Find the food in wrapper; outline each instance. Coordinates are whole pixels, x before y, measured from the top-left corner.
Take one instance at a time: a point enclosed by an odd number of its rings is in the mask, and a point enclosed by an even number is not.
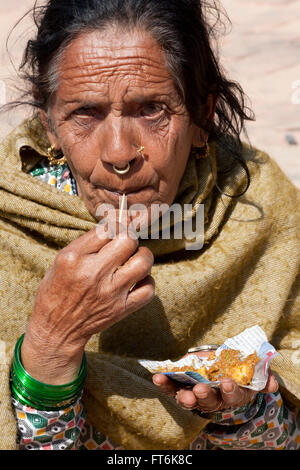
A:
[[[268,369],[271,359],[278,354],[273,346],[267,341],[266,333],[257,325],[245,330],[237,336],[227,339],[224,344],[210,354],[208,358],[202,358],[192,353],[176,362],[168,361],[156,361],[140,360],[139,363],[153,373],[161,373],[176,381],[188,386],[192,386],[198,383],[206,383],[213,387],[219,386],[221,377],[230,377],[237,382],[240,386],[257,391],[264,390],[268,379]]]
[[[217,380],[222,377],[229,377],[233,379],[237,383],[240,385],[249,385],[251,384],[255,369],[255,366],[260,360],[256,352],[245,357],[245,359],[241,359],[241,352],[237,350],[229,349],[228,350],[224,349],[221,352],[218,358],[212,366],[208,369],[207,374],[207,379],[213,382]]]
[[[209,381],[214,382],[218,380],[222,377],[231,377],[238,385],[251,385],[252,380],[255,370],[255,366],[260,360],[256,352],[247,356],[244,360],[240,351],[232,349],[223,349],[221,352],[217,360],[210,366],[201,366],[200,368],[196,368],[192,365],[190,366],[186,365],[181,367],[176,367],[172,368],[172,372],[180,372],[193,371],[199,374]],[[215,360],[215,351],[208,356],[208,361]],[[157,372],[164,372],[164,368],[158,368]]]

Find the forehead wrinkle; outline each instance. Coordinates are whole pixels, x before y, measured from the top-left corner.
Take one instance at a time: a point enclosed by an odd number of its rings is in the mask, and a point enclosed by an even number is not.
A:
[[[134,101],[140,103],[148,102],[150,100],[163,100],[169,102],[175,103],[177,95],[176,91],[172,91],[168,93],[168,91],[161,88],[157,91],[150,86],[144,87],[146,86],[130,83],[120,91],[124,103],[129,103]],[[97,102],[105,100],[106,101],[110,94],[109,91],[109,85],[104,88],[104,84],[102,89],[83,88],[77,93],[77,97],[74,97],[73,91],[73,87],[70,87],[71,90],[70,97],[66,88],[64,95],[60,98],[60,102],[64,105],[80,104],[84,103],[91,106],[95,105]],[[95,85],[94,81],[91,85]]]
[[[162,72],[162,68],[150,66],[141,61],[141,62],[122,63],[118,62],[114,65],[110,64],[99,64],[99,62],[82,64],[80,63],[69,66],[66,64],[61,70],[60,74],[62,78],[69,79],[69,78],[74,79],[82,77],[90,77],[94,76],[98,78],[100,76],[107,77],[113,77],[117,75],[127,76],[131,75],[135,77],[139,76],[142,79],[148,80],[150,76],[152,78],[150,79],[162,81],[169,79],[171,80],[171,76],[165,69],[163,74]]]
[[[69,78],[65,77],[61,77],[64,81],[64,87],[73,89],[74,86],[83,87],[96,87],[96,91],[100,90],[100,89],[119,85],[122,88],[129,86],[132,88],[140,88],[144,89],[157,87],[158,85],[164,89],[172,89],[172,79],[165,79],[160,76],[151,77],[138,74],[137,73],[133,74],[124,73],[112,75],[107,73],[108,74],[95,74],[88,76],[77,75]]]
[[[155,60],[154,55],[145,54],[138,54],[136,50],[134,55],[99,55],[99,48],[94,52],[87,52],[82,51],[82,53],[77,57],[81,57],[87,60],[92,62],[99,61],[111,63],[112,62],[117,62],[117,65],[121,65],[123,61],[126,65],[131,62],[142,62],[149,66],[157,68],[165,68],[165,60],[161,57],[162,60]]]
[[[124,93],[124,88],[129,89],[132,95],[138,89],[142,90],[142,93],[147,90],[159,87],[158,93],[168,95],[174,91],[172,78],[170,77],[165,78],[160,75],[150,75],[142,70],[137,71],[119,70],[115,73],[111,73],[111,68],[104,71],[100,68],[98,70],[92,69],[84,74],[82,74],[82,70],[77,74],[64,75],[60,77],[64,82],[64,93],[67,93],[68,89],[73,95],[75,87],[77,93],[99,93],[105,95],[109,94],[109,90],[119,88],[119,92]]]
[[[101,41],[98,48],[94,45],[92,37],[77,39],[65,49],[65,56],[61,64],[59,77],[65,97],[74,102],[74,98],[82,96],[83,100],[93,98],[95,94],[102,96],[106,100],[112,98],[114,102],[127,101],[129,96],[147,96],[147,90],[151,90],[158,95],[175,96],[174,81],[166,67],[164,53],[155,46],[149,47],[138,44],[131,46],[119,46],[115,44],[107,46]]]
[[[140,81],[142,86],[148,83],[151,84],[151,82],[156,83],[172,82],[171,77],[164,77],[160,74],[149,73],[141,68],[140,70],[136,70],[134,71],[109,69],[105,70],[99,68],[99,70],[95,70],[95,69],[82,73],[82,69],[78,74],[70,73],[64,73],[59,77],[64,80],[71,81],[79,83],[91,83],[95,82],[100,84],[102,79],[106,82],[109,80],[120,80],[126,79],[129,81]]]
[[[77,59],[86,57],[87,60],[118,61],[138,60],[149,61],[150,64],[158,67],[165,66],[165,55],[156,41],[144,31],[142,36],[133,38],[131,35],[121,35],[116,34],[112,39],[108,39],[106,34],[102,34],[99,32],[95,31],[88,33],[84,33],[68,45],[64,52],[64,62],[67,62],[67,56],[73,53],[74,48],[76,52],[75,55]],[[95,45],[95,41],[99,41],[99,45]],[[130,46],[130,41],[135,41]],[[109,40],[109,44],[106,45],[107,40]],[[151,45],[149,48],[149,42]]]
[[[91,75],[105,72],[112,74],[116,69],[119,73],[125,68],[128,74],[133,67],[133,73],[136,77],[137,72],[155,76],[169,78],[170,75],[166,67],[165,57],[163,53],[153,45],[150,49],[146,46],[137,45],[129,46],[120,45],[119,47],[114,44],[107,46],[103,45],[102,41],[98,48],[93,44],[92,37],[83,37],[76,40],[68,46],[64,52],[64,56],[60,68],[60,74],[67,77],[79,71],[84,75]],[[133,50],[132,54],[128,53],[128,50]]]

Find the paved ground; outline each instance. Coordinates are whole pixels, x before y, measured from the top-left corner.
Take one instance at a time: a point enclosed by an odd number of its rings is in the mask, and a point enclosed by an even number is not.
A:
[[[219,44],[221,61],[230,78],[239,82],[249,98],[249,104],[256,114],[256,121],[247,125],[248,133],[253,144],[267,151],[300,189],[300,0],[221,0],[232,22],[231,30],[227,28],[228,34],[222,37]],[[5,83],[7,96],[11,97],[10,85],[14,83],[14,72],[5,49],[5,42],[8,32],[25,11],[33,5],[33,0],[10,0],[8,5],[7,0],[0,0],[0,81],[0,101],[5,98],[1,84]],[[10,42],[10,48],[14,62],[18,64],[25,41],[32,29],[30,21],[24,21],[16,30]],[[23,118],[25,110],[0,116],[0,139]],[[294,143],[294,145],[289,144],[287,139]]]
[[[300,0],[221,0],[233,24],[231,33],[225,37],[221,43],[221,57],[230,77],[240,82],[252,103],[252,108],[256,115],[256,121],[248,124],[247,129],[253,144],[267,151],[278,163],[285,172],[300,189]],[[290,145],[287,140],[287,136],[295,141],[299,145]]]

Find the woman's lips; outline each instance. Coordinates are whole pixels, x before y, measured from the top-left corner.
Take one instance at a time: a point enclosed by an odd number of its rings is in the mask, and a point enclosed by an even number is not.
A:
[[[132,190],[124,190],[124,192],[117,190],[112,190],[104,188],[101,188],[105,196],[106,202],[113,201],[114,204],[119,203],[122,198],[124,193],[125,193],[127,200],[127,204],[130,205],[137,203],[145,203],[149,201],[153,195],[153,188],[149,186],[138,189]]]

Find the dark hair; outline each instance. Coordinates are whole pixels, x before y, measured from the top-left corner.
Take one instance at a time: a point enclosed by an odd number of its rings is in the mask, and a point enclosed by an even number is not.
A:
[[[216,0],[50,0],[44,5],[38,7],[37,0],[31,12],[38,31],[35,38],[28,41],[20,68],[21,78],[30,83],[30,91],[24,94],[22,100],[13,104],[29,104],[36,108],[47,109],[51,92],[49,74],[50,66],[58,55],[79,33],[105,27],[114,24],[128,28],[142,28],[148,31],[158,42],[165,53],[169,70],[172,75],[179,94],[186,106],[194,123],[210,133],[209,139],[219,140],[223,136],[232,137],[224,140],[224,144],[230,147],[231,155],[243,166],[248,178],[247,186],[242,194],[249,188],[250,176],[246,163],[241,156],[242,152],[241,131],[248,137],[244,124],[244,120],[254,120],[253,112],[244,104],[246,96],[238,83],[228,80],[219,63],[217,52],[213,52],[212,41],[217,39],[219,24],[225,25],[220,21],[222,13],[230,21]],[[215,118],[212,122],[205,119],[205,103],[209,92],[218,95]]]

